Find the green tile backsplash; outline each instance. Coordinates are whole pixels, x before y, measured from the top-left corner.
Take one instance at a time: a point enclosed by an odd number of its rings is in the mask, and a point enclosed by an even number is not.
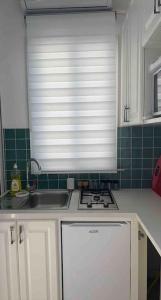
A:
[[[138,126],[136,127],[130,127],[118,128],[118,169],[124,169],[124,171],[119,171],[118,174],[98,173],[87,174],[89,173],[81,174],[42,174],[38,176],[31,175],[30,180],[32,185],[33,180],[37,180],[38,188],[44,188],[57,189],[66,188],[66,180],[69,176],[75,178],[76,182],[80,179],[91,179],[99,181],[103,179],[116,179],[120,180],[120,188],[146,188],[151,187],[151,181],[153,170],[157,160],[161,154],[161,126]],[[10,188],[10,174],[14,163],[17,161],[18,167],[21,171],[23,188],[26,188],[26,163],[30,156],[30,150],[29,129],[4,129],[5,159],[7,189]]]

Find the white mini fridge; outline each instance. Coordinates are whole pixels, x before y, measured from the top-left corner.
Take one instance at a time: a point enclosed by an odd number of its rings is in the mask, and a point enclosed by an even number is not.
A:
[[[131,282],[130,265],[131,260],[130,255],[130,223],[126,222],[88,223],[81,222],[79,223],[62,223],[62,257],[63,279],[63,300],[130,300],[130,290]]]

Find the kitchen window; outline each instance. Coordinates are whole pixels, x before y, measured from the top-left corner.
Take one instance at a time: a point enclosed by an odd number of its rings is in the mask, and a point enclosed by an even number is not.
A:
[[[115,18],[113,13],[107,12],[95,12],[93,13],[80,13],[70,14],[27,16],[27,47],[28,81],[29,112],[31,144],[31,156],[35,158],[39,161],[44,172],[58,172],[105,171],[107,172],[116,171],[117,167],[117,73],[117,41],[115,29]]]

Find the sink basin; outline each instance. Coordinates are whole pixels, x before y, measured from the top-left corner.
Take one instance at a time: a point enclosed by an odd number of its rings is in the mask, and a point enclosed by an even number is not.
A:
[[[30,197],[29,202],[30,208],[41,209],[61,209],[68,208],[69,206],[70,201],[71,197],[71,193],[66,190],[40,190],[31,194]]]

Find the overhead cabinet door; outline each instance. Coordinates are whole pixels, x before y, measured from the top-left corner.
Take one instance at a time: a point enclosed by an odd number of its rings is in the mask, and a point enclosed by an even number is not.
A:
[[[20,284],[21,300],[58,300],[57,279],[56,275],[57,271],[56,243],[55,222],[53,221],[24,221],[22,222],[18,222],[18,231],[19,239],[18,244],[20,276]]]
[[[134,0],[136,1],[132,2],[129,8],[127,16],[124,22],[122,33],[122,63],[121,90],[122,88],[121,97],[121,104],[122,116],[121,125],[132,124],[138,124],[142,123],[142,107],[143,85],[143,66],[142,68],[143,53],[141,43],[142,38],[141,21],[141,17],[139,9],[140,8],[139,4],[139,0]]]

